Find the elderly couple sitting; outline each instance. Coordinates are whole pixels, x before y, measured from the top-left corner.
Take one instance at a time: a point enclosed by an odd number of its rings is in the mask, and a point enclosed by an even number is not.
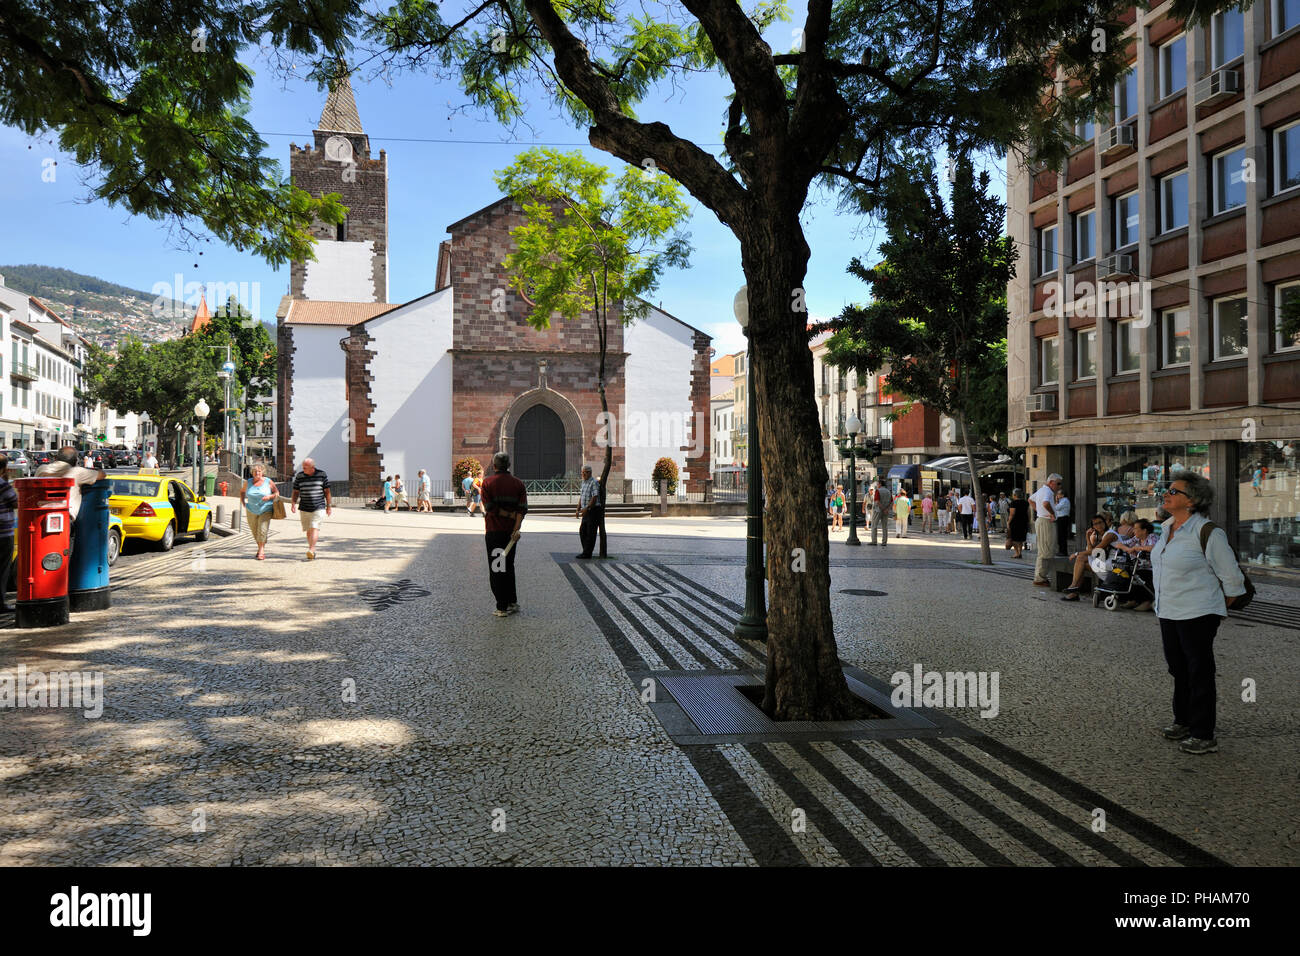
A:
[[[1069,557],[1073,564],[1072,582],[1063,597],[1062,601],[1077,601],[1084,576],[1094,555],[1104,559],[1113,559],[1114,571],[1106,572],[1107,579],[1118,573],[1122,578],[1128,575],[1126,567],[1132,565],[1140,554],[1149,554],[1158,539],[1154,524],[1130,510],[1121,515],[1117,526],[1112,527],[1112,517],[1105,511],[1093,515],[1085,535],[1086,546],[1084,550],[1072,553]],[[1134,587],[1135,599],[1125,602],[1122,606],[1142,611],[1151,611],[1152,605],[1146,588]]]

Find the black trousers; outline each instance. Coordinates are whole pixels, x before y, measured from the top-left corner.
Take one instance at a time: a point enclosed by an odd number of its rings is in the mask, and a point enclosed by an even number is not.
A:
[[[1201,739],[1214,739],[1216,717],[1216,672],[1213,651],[1213,642],[1222,618],[1217,615],[1206,616],[1185,620],[1159,619],[1162,641],[1169,672],[1174,677],[1173,711],[1175,723],[1189,727],[1192,736]]]
[[[959,519],[961,531],[964,539],[970,539],[972,536],[972,530],[974,514],[959,514]]]
[[[591,556],[597,539],[602,510],[599,505],[593,504],[583,513],[580,525],[579,532],[582,549],[582,553],[586,556]]]
[[[519,542],[504,556],[504,570],[496,570],[501,564],[500,554],[493,554],[500,549],[505,549],[510,543],[510,532],[490,532],[485,532],[486,546],[488,556],[490,585],[498,610],[506,610],[509,605],[518,603],[516,590],[515,559],[519,549]]]
[[[1068,555],[1068,547],[1072,529],[1071,516],[1066,516],[1057,518],[1057,533],[1058,555]]]

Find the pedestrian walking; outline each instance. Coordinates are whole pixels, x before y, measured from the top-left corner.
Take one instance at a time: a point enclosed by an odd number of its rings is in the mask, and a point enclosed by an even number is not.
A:
[[[393,476],[386,477],[382,487],[383,511],[388,514],[394,502]]]
[[[1057,491],[1054,509],[1056,516],[1055,531],[1056,529],[1058,551],[1061,556],[1065,556],[1068,542],[1072,531],[1071,518],[1071,502],[1063,487]]]
[[[409,511],[412,509],[404,486],[399,475],[395,475],[393,482],[394,504],[394,510],[398,510],[404,503]]]
[[[1021,489],[1015,488],[1008,503],[1008,513],[1005,549],[1014,551],[1014,557],[1021,560],[1026,541],[1029,524],[1029,504],[1025,499]]]
[[[7,580],[9,567],[14,555],[14,540],[18,502],[16,490],[7,479],[8,459],[6,455],[0,453],[0,613],[14,613],[16,609],[5,602],[4,584]]]
[[[158,460],[151,450],[145,461],[145,468],[157,470],[158,466]]]
[[[420,512],[432,512],[431,495],[431,480],[425,469],[420,469],[417,478],[417,494],[418,506],[417,510]]]
[[[1215,662],[1212,647],[1219,625],[1237,598],[1246,593],[1245,580],[1224,530],[1210,523],[1206,515],[1215,498],[1212,484],[1202,476],[1189,472],[1175,475],[1161,503],[1171,517],[1164,521],[1160,537],[1151,552],[1155,598],[1154,610],[1159,621],[1165,658],[1174,682],[1173,709],[1174,723],[1162,729],[1164,738],[1180,742],[1181,751],[1196,755],[1217,752]]]
[[[945,496],[939,499],[937,503],[937,526],[940,534],[947,534],[949,517],[948,504],[949,499]]]
[[[999,493],[997,506],[1000,520],[1000,525],[1004,532],[1009,528],[1009,507],[1010,501],[1005,492]]]
[[[470,473],[462,481],[462,489],[467,499],[467,514],[473,516],[476,505],[483,512],[481,493],[482,489],[481,479]]]
[[[584,465],[582,469],[582,483],[580,489],[580,499],[575,515],[581,519],[579,531],[582,552],[575,557],[581,559],[591,559],[596,542],[602,510],[600,495],[600,482],[593,477],[593,472],[590,466]]]
[[[976,501],[964,488],[962,494],[957,503],[959,512],[959,518],[963,539],[970,540],[975,517]]]
[[[506,453],[497,453],[492,459],[493,473],[482,485],[482,501],[485,517],[485,539],[489,565],[490,586],[496,603],[495,617],[504,617],[519,612],[515,572],[515,567],[521,523],[527,512],[527,493],[524,483],[509,473],[510,459]]]
[[[1262,496],[1262,486],[1264,473],[1262,467],[1257,465],[1254,469],[1252,473],[1251,485],[1256,497]]]
[[[990,497],[986,502],[986,515],[988,524],[988,528],[991,534],[996,529],[997,509],[995,498]]]
[[[921,503],[922,517],[922,534],[928,534],[932,533],[932,523],[934,508],[934,501],[931,493],[927,492]]]
[[[957,533],[959,522],[960,509],[959,502],[960,497],[956,488],[949,488],[948,497],[948,513],[949,517],[947,529],[949,533]]]
[[[316,467],[313,459],[308,458],[303,461],[302,470],[295,475],[292,485],[291,510],[299,512],[301,525],[307,537],[306,561],[314,560],[320,531],[323,521],[322,510],[325,516],[332,515],[332,494],[326,473]]]
[[[899,492],[893,503],[896,525],[896,533],[899,538],[905,539],[911,510],[911,499],[905,487],[900,487]]]
[[[833,518],[832,531],[843,531],[843,519],[845,508],[845,501],[842,487],[837,484],[833,492],[832,503],[832,508]]]
[[[1048,578],[1050,563],[1057,551],[1055,502],[1057,493],[1063,481],[1062,476],[1054,473],[1048,476],[1047,483],[1035,491],[1029,499],[1035,510],[1035,530],[1037,554],[1033,584],[1037,586],[1048,587],[1052,585]]]
[[[883,535],[881,546],[887,546],[888,538],[888,528],[886,523],[892,497],[886,484],[884,476],[877,478],[877,485],[871,490],[872,539],[870,543],[874,547],[877,543],[877,531]]]
[[[256,560],[265,560],[265,550],[274,509],[274,503],[279,496],[278,487],[265,474],[265,464],[256,461],[251,467],[251,478],[243,483],[240,497],[241,505],[245,508],[249,529],[257,545]]]

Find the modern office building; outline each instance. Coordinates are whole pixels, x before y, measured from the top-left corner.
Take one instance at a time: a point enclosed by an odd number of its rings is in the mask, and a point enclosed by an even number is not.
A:
[[[1279,321],[1284,302],[1300,293],[1300,0],[1261,0],[1245,11],[1224,11],[1203,29],[1169,18],[1170,2],[1127,14],[1131,69],[1115,88],[1113,112],[1075,131],[1084,140],[1061,170],[1026,168],[1013,153],[1008,160],[1009,232],[1021,251],[1017,276],[1009,286],[1009,421],[1011,444],[1025,447],[1031,489],[1053,471],[1064,475],[1078,512],[1131,507],[1153,517],[1161,490],[1179,467],[1208,476],[1218,492],[1212,518],[1227,528],[1245,562],[1270,568],[1300,568],[1300,478],[1295,455],[1300,442],[1300,338],[1283,336]]]

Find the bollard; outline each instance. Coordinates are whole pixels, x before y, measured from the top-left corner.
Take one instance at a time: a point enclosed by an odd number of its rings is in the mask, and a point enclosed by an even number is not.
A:
[[[221,524],[226,522],[225,504],[218,504],[216,507],[216,523]]]
[[[659,487],[659,492],[660,514],[665,516],[668,512],[668,506],[667,502],[668,496],[668,481],[665,479],[660,479],[658,483]]]
[[[76,612],[102,610],[111,607],[108,558],[109,498],[112,491],[111,483],[104,479],[82,489],[80,507],[74,524],[68,568],[68,589],[69,611]]]
[[[236,508],[232,510],[230,518],[230,525],[233,531],[237,532],[240,530],[242,521],[242,513],[240,509]]]

